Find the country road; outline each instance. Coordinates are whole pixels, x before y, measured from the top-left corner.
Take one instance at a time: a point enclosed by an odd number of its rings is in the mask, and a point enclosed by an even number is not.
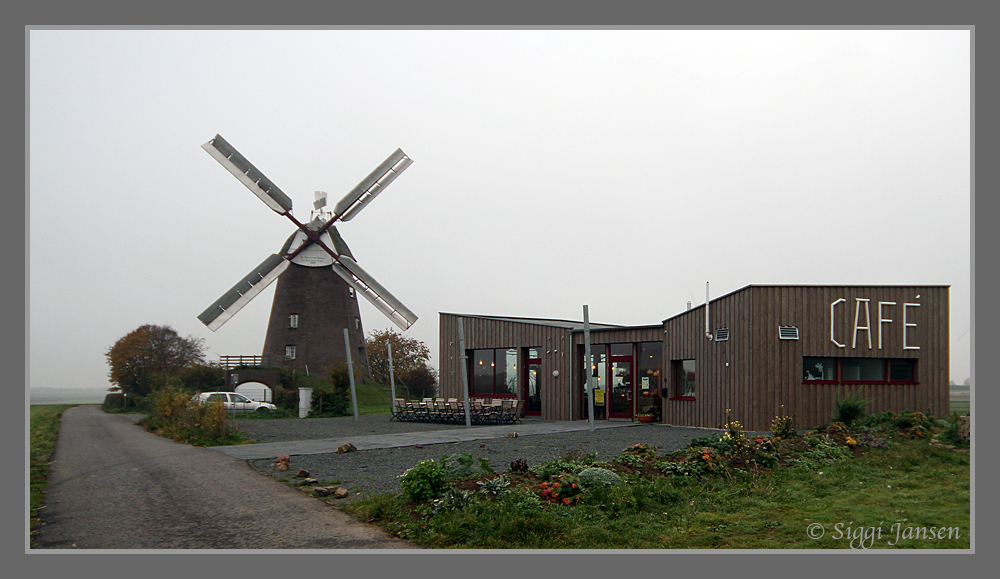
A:
[[[135,416],[106,414],[97,405],[72,407],[64,413],[55,450],[41,517],[42,525],[37,538],[40,548],[61,549],[416,549],[406,541],[386,537],[381,530],[358,521],[326,504],[255,472],[247,463],[212,450],[184,445],[151,434],[134,425]]]

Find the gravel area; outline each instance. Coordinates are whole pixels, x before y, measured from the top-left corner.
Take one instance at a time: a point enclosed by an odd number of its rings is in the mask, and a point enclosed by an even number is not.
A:
[[[425,445],[421,448],[409,447],[364,450],[340,454],[335,453],[293,456],[288,472],[273,471],[273,459],[249,460],[249,464],[258,471],[281,480],[294,480],[297,469],[304,469],[321,482],[336,480],[351,491],[351,497],[401,492],[397,476],[423,459],[466,453],[489,459],[489,465],[498,472],[506,471],[512,461],[523,459],[530,465],[563,457],[569,453],[596,453],[598,460],[610,460],[628,446],[640,442],[657,446],[661,455],[684,447],[694,438],[718,431],[705,429],[650,424],[554,434],[523,436],[451,443]],[[259,442],[269,442],[449,429],[465,429],[464,425],[389,422],[389,415],[362,416],[357,424],[352,417],[273,420],[241,420],[236,422],[241,431]]]

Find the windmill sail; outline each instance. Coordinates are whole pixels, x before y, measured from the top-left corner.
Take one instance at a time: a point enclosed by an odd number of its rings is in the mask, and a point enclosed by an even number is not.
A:
[[[215,138],[202,145],[204,149],[275,212],[284,215],[289,213],[292,208],[292,200],[285,194],[227,142],[218,133]]]
[[[334,271],[398,326],[405,331],[419,318],[400,302],[355,262],[351,257],[341,255],[338,262],[331,265]]]
[[[264,289],[288,268],[289,262],[277,254],[273,254],[250,273],[201,314],[197,318],[214,332]]]
[[[349,221],[365,206],[369,203],[404,170],[413,162],[398,148],[394,153],[390,156],[362,181],[335,206],[334,214],[341,216],[340,221]]]

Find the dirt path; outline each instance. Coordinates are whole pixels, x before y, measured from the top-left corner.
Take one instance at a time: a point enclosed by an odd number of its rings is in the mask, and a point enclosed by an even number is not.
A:
[[[343,549],[418,548],[403,540],[387,538],[378,528],[358,522],[346,514],[252,470],[245,462],[208,449],[187,446],[148,433],[133,424],[133,416],[106,414],[97,406],[78,406],[64,412],[51,467],[38,540],[41,548],[72,549],[281,549],[300,548]]]

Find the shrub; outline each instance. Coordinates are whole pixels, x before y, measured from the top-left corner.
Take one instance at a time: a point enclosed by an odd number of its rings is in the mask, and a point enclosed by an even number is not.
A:
[[[849,426],[856,421],[865,417],[865,412],[867,407],[868,401],[860,397],[860,391],[857,391],[845,398],[835,401],[835,409],[830,421],[841,422]]]
[[[442,497],[433,501],[433,514],[439,514],[443,512],[462,510],[473,502],[474,493],[470,491],[453,488],[445,492]]]
[[[420,462],[414,467],[408,470],[399,476],[401,488],[404,493],[411,502],[418,502],[432,499],[441,495],[448,486],[446,480],[446,471],[442,464],[432,459],[428,459]]]
[[[511,462],[509,466],[508,472],[517,473],[523,473],[528,472],[529,468],[527,462],[523,459],[518,459]]]
[[[488,459],[480,457],[476,458],[470,453],[461,453],[450,458],[447,454],[442,456],[440,462],[445,471],[447,478],[467,478],[474,475],[490,473],[495,471],[489,466]]]
[[[599,486],[610,486],[622,483],[620,476],[610,470],[594,467],[583,469],[579,474],[578,477],[584,488],[590,489]]]
[[[552,476],[548,481],[541,483],[542,494],[545,500],[558,504],[569,505],[581,498],[584,492],[583,486],[577,477],[573,475],[564,473]]]
[[[703,468],[700,462],[694,461],[675,462],[671,461],[663,461],[657,465],[663,474],[669,476],[675,476],[701,478],[703,474]]]
[[[959,415],[957,412],[953,412],[945,422],[944,429],[939,437],[939,441],[956,446],[968,447],[969,443],[961,439],[958,430]]]
[[[313,388],[311,399],[311,410],[309,414],[310,417],[332,417],[345,416],[353,413],[350,401],[349,391],[338,390],[335,386],[324,385]]]
[[[539,479],[547,479],[553,476],[564,473],[576,475],[588,466],[579,463],[560,459],[543,462],[529,468]]]
[[[479,481],[477,484],[481,487],[480,492],[485,495],[490,495],[497,496],[509,492],[510,482],[505,476],[501,475],[501,476],[491,479],[483,481]]]
[[[771,434],[776,438],[788,438],[797,436],[797,432],[793,426],[793,418],[786,415],[775,416],[771,424]],[[781,407],[783,411],[783,405]]]

